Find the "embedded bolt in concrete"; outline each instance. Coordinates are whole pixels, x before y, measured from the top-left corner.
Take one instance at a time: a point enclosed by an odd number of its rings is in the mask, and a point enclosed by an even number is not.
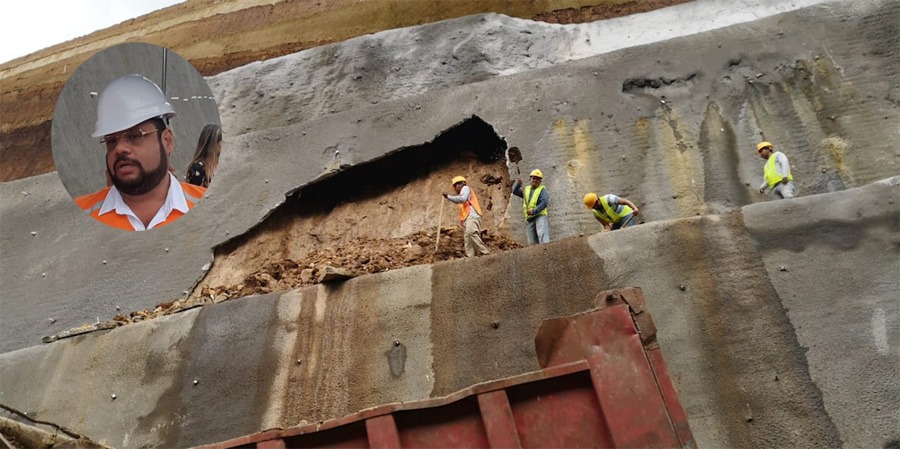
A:
[[[780,266],[782,267],[779,267],[779,271],[786,272],[787,270],[788,269],[784,266]]]
[[[120,309],[121,311],[120,306],[116,305],[118,306],[115,306],[115,310],[119,311]]]
[[[169,248],[165,248],[165,250],[164,248],[165,252],[169,252]]]
[[[107,260],[102,260],[102,263],[105,265],[108,263]]]
[[[679,287],[681,291],[686,291],[686,286],[682,285]]]
[[[494,320],[491,324],[491,327],[494,329],[498,329],[499,327],[499,322],[495,321]]]
[[[41,277],[46,277],[47,273],[45,272],[41,274],[43,276]]]
[[[51,323],[55,323],[56,319],[55,321],[55,318],[50,317],[49,320]]]
[[[37,234],[37,232],[36,231],[32,231],[31,234],[32,236],[36,236]]]
[[[822,173],[826,173],[827,170],[824,168],[820,171],[822,171]]]
[[[114,400],[118,397],[117,396],[116,394],[111,394],[111,399]]]
[[[302,364],[302,360],[301,359],[297,359],[296,362],[298,365]]]
[[[398,340],[395,340],[393,343],[395,347],[399,347],[401,344],[402,343]]]
[[[24,195],[28,195],[28,192],[24,191],[20,192]]]
[[[193,380],[193,385],[198,385],[199,381],[196,379]]]

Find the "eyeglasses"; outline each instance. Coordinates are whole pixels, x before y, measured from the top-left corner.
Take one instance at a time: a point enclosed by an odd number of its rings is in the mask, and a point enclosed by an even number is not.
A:
[[[137,144],[146,136],[158,132],[165,130],[156,128],[150,131],[146,131],[139,129],[126,131],[118,135],[112,135],[106,136],[100,140],[100,144],[105,144],[108,151],[114,150],[120,138],[124,143]]]

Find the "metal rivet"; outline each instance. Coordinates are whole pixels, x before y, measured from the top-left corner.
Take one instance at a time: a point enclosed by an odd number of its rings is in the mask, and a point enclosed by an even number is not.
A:
[[[679,287],[681,291],[686,291],[686,286],[682,285]]]
[[[117,396],[116,394],[111,394],[111,399],[114,400],[118,397]]]
[[[31,233],[32,236],[36,236],[37,234],[37,232],[33,231]]]
[[[396,340],[393,342],[394,346],[395,346],[399,347],[401,344],[402,343],[398,340]]]
[[[108,263],[107,260],[102,260],[102,262],[104,265]]]
[[[784,266],[780,266],[782,267],[779,267],[779,271],[786,272],[787,270],[788,269]]]
[[[165,250],[164,248],[165,252],[169,252],[169,248],[165,248]]]
[[[193,385],[196,385],[200,382],[196,379],[193,380]]]

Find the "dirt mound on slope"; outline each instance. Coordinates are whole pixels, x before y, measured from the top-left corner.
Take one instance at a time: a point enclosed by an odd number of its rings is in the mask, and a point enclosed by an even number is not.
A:
[[[342,268],[358,275],[381,272],[406,267],[465,257],[463,246],[463,231],[459,228],[442,228],[439,242],[434,231],[421,231],[403,238],[383,239],[362,238],[315,250],[302,259],[284,259],[269,263],[247,277],[240,283],[233,285],[201,288],[200,297],[210,297],[217,301],[229,298],[287,290],[317,283],[325,267]],[[493,253],[522,247],[522,245],[489,230],[483,230],[482,237],[484,242]]]
[[[362,238],[313,251],[300,260],[284,259],[269,263],[246,277],[239,284],[210,287],[205,286],[187,298],[161,302],[151,309],[116,315],[112,320],[83,325],[43,339],[45,343],[94,331],[109,329],[187,310],[207,304],[220,302],[255,294],[283,291],[320,283],[323,272],[336,270],[350,277],[465,257],[463,246],[463,231],[459,228],[441,228],[439,242],[434,231],[423,230],[402,238],[384,239]],[[521,248],[520,244],[494,232],[482,230],[482,238],[492,253]]]

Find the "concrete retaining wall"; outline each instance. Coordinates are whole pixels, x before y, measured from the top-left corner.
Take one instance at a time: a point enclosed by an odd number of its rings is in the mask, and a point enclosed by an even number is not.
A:
[[[794,200],[751,205],[726,214],[652,223],[617,232],[596,234],[474,259],[419,266],[296,291],[238,299],[158,319],[0,355],[0,400],[45,420],[56,421],[114,447],[181,446],[213,442],[270,428],[335,417],[381,403],[441,396],[475,383],[538,369],[532,339],[541,319],[586,310],[599,290],[629,286],[642,286],[659,329],[659,341],[700,447],[854,447],[880,445],[898,437],[900,314],[896,269],[900,264],[900,177],[856,189]]]

